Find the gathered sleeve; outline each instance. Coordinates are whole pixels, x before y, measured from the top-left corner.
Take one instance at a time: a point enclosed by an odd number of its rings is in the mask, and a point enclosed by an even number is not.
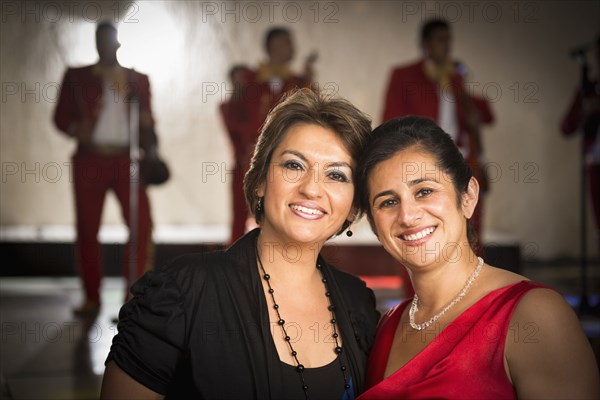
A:
[[[122,307],[119,314],[118,333],[114,338],[106,363],[113,361],[124,371],[139,383],[160,394],[166,394],[170,385],[174,381],[177,369],[186,356],[188,339],[184,307],[180,288],[169,266],[147,272],[131,289],[134,297]]]

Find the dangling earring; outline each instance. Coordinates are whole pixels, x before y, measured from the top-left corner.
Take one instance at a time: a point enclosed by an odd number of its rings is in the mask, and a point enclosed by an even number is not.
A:
[[[347,237],[352,237],[353,233],[351,229],[350,228],[349,226],[346,232]]]
[[[259,197],[256,206],[255,211],[255,215],[259,216],[263,209],[263,201],[264,197]]]

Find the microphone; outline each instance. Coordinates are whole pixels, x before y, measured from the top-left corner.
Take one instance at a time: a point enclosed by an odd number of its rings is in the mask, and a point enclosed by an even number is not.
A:
[[[458,73],[464,78],[466,78],[468,72],[468,68],[467,67],[464,63],[459,60],[455,60],[454,62],[454,66],[457,73]]]

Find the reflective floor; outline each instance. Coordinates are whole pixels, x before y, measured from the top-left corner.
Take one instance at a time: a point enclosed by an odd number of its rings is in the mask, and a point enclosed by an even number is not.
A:
[[[97,318],[88,320],[74,317],[72,311],[73,306],[81,303],[79,283],[75,278],[3,278],[0,283],[0,311],[2,323],[1,352],[2,398],[15,399],[87,399],[98,398],[105,359],[116,331],[116,325],[111,321],[117,314],[123,298],[124,282],[117,278],[106,278],[103,284],[102,297],[104,305]]]
[[[0,278],[1,347],[0,352],[0,399],[89,399],[98,398],[105,359],[117,327],[112,321],[117,315],[124,293],[124,284],[120,278],[104,278],[102,294],[103,306],[97,318],[90,320],[74,318],[71,309],[82,301],[78,281],[74,278]],[[556,265],[552,266],[526,265],[523,274],[532,279],[555,288],[566,295],[566,299],[575,306],[579,300],[579,271],[577,266]],[[369,280],[376,292],[379,309],[384,310],[400,301],[401,291],[397,286],[401,281],[397,278]],[[582,323],[595,349],[597,358],[600,354],[600,317],[588,316],[582,319]],[[593,266],[590,270],[590,302],[595,305],[599,301],[600,285],[600,268]]]

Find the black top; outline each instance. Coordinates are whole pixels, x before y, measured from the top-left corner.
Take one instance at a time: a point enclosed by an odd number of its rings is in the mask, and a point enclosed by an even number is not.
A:
[[[227,399],[284,399],[284,370],[271,335],[267,304],[256,261],[256,241],[260,230],[256,229],[246,235],[225,251],[185,255],[164,266],[148,272],[132,286],[133,298],[121,308],[117,333],[106,362],[113,361],[128,374],[143,385],[170,398]],[[367,358],[374,336],[379,314],[376,310],[373,292],[358,278],[333,268],[319,258],[324,275],[328,280],[343,345],[343,352],[355,394],[362,392]],[[338,381],[343,385],[341,374]]]
[[[309,388],[308,393],[310,400],[342,400],[355,398],[348,395],[344,396],[346,391],[343,373],[340,366],[346,363],[342,356],[342,361],[338,358],[324,366],[313,368],[305,368],[303,372],[304,380],[306,384]],[[302,382],[300,375],[297,371],[295,366],[281,362],[283,375],[283,398],[286,400],[306,400],[305,392],[302,387]],[[353,380],[348,376],[348,383],[353,386]],[[352,387],[348,389],[349,393],[353,393]]]

